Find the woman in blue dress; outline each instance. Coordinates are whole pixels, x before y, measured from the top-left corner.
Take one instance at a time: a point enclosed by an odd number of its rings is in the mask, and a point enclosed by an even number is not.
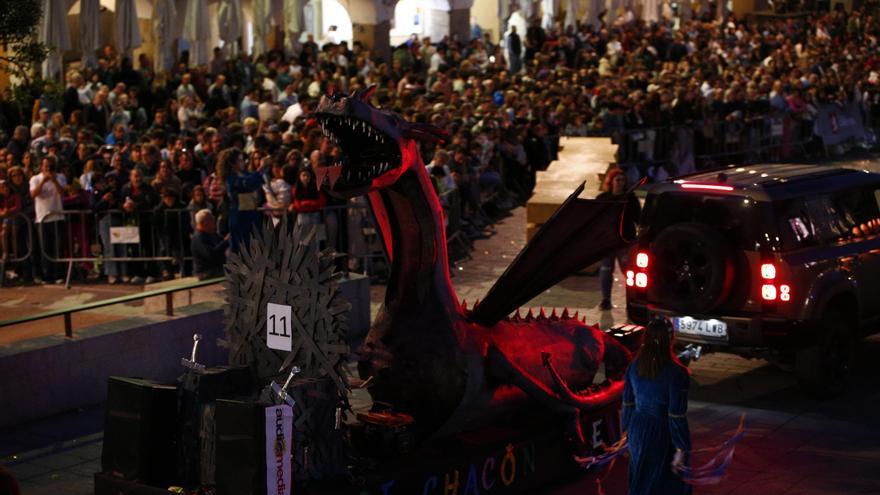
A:
[[[225,184],[227,198],[229,202],[228,223],[228,229],[231,240],[231,251],[237,253],[241,245],[246,244],[255,228],[260,228],[263,217],[257,206],[261,204],[259,196],[264,180],[262,171],[244,172],[244,154],[239,148],[227,148],[218,155],[216,170],[216,180],[221,180]]]
[[[688,369],[679,363],[673,352],[673,327],[667,318],[657,317],[647,325],[641,350],[626,372],[623,404],[622,427],[628,438],[630,458],[629,471],[629,495],[668,495],[691,494],[691,487],[683,482],[677,471],[685,465],[691,447],[688,423],[686,417],[690,377]]]

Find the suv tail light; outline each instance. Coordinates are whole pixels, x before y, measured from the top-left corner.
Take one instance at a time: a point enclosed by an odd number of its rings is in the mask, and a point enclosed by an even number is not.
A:
[[[761,291],[761,296],[763,300],[769,302],[778,300],[782,302],[787,302],[791,300],[791,289],[789,284],[777,284],[777,269],[775,264],[771,263],[762,263],[760,269],[762,282]]]
[[[779,300],[785,302],[790,301],[791,297],[790,290],[790,286],[784,284],[779,286]]]
[[[636,252],[635,263],[635,270],[631,269],[626,271],[626,284],[629,288],[634,286],[641,289],[647,288],[649,280],[647,269],[650,262],[650,258],[648,252],[642,251]]]

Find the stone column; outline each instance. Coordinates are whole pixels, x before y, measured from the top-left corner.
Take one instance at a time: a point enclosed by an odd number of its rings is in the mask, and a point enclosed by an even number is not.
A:
[[[470,7],[466,8],[449,10],[449,33],[451,38],[456,39],[456,38],[461,42],[465,43],[469,41],[471,32],[470,19]]]
[[[385,61],[390,63],[391,58],[390,35],[390,21],[386,20],[375,24],[367,24],[353,23],[353,42],[359,41],[373,52],[378,52]]]
[[[473,5],[474,0],[449,0],[450,11],[449,14],[449,32],[451,37],[456,37],[463,42],[467,42],[470,38],[470,10]]]
[[[323,38],[324,34],[323,27],[323,4],[322,0],[311,0],[313,7],[313,26],[310,27],[313,31],[315,40],[317,41]]]

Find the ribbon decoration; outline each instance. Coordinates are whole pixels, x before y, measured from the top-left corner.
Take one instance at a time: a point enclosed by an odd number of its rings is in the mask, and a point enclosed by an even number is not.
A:
[[[706,463],[698,467],[683,466],[678,472],[685,483],[696,486],[716,484],[720,482],[733,459],[736,445],[745,436],[745,412],[740,417],[739,425],[730,438],[720,445],[716,447],[705,448],[692,451],[692,453],[715,453]]]
[[[573,458],[585,469],[589,469],[594,466],[600,467],[608,464],[608,467],[603,475],[596,478],[597,492],[598,495],[605,495],[603,483],[605,479],[611,472],[618,457],[625,453],[628,446],[627,435],[625,432],[622,437],[605,451],[604,453],[598,456],[588,457],[585,458],[576,456]]]
[[[584,469],[589,469],[593,467],[601,467],[607,465],[626,452],[628,448],[628,439],[625,433],[619,440],[609,447],[603,453],[596,456],[584,457],[574,456],[574,460]]]
[[[698,467],[683,466],[677,472],[685,483],[696,486],[716,484],[721,481],[733,459],[736,445],[745,436],[745,412],[740,417],[738,426],[729,439],[718,446],[699,449],[691,451],[691,454],[702,453],[710,453],[714,454],[709,460]],[[628,449],[628,440],[626,434],[600,455],[585,457],[574,456],[574,460],[584,469],[589,469],[593,467],[601,467],[612,463],[619,457],[625,454]],[[602,480],[597,480],[600,484]]]

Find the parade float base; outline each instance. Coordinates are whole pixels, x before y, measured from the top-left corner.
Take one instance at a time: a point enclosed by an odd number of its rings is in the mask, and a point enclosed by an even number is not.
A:
[[[433,441],[410,451],[399,453],[394,457],[360,457],[353,461],[351,478],[301,481],[294,484],[291,494],[326,495],[346,495],[447,494],[451,495],[506,494],[532,494],[549,493],[565,484],[577,483],[578,495],[599,494],[597,478],[606,493],[613,493],[616,486],[623,490],[626,467],[625,462],[620,462],[608,469],[604,468],[585,471],[574,462],[565,419],[537,412],[531,415],[522,413],[516,419],[497,422],[494,426]],[[610,445],[619,438],[619,412],[616,406],[582,415],[583,436],[593,445]],[[126,481],[99,472],[95,476],[95,495],[161,495],[169,493],[166,489]],[[360,452],[377,452],[381,455],[388,455],[400,446],[394,434],[385,435],[386,441],[377,441],[375,436],[366,439],[364,425],[356,423],[349,425],[354,446]],[[255,494],[268,493],[264,485],[249,492]]]

